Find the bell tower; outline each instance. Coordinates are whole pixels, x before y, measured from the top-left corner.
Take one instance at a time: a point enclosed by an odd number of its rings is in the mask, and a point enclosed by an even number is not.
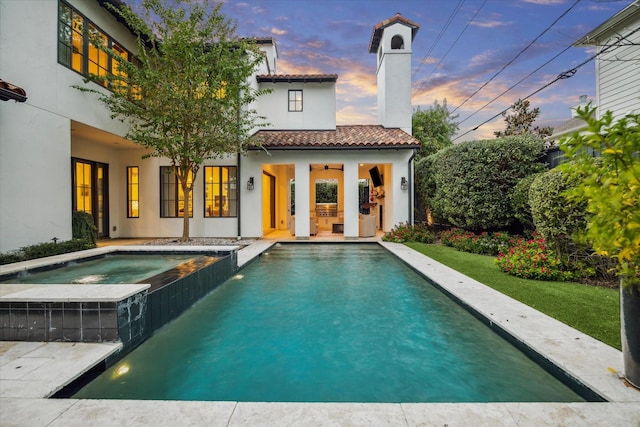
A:
[[[377,69],[378,121],[384,128],[399,128],[410,134],[412,133],[411,77],[412,45],[413,40],[420,26],[397,13],[393,17],[381,22],[374,27],[369,46],[369,53],[377,54]]]

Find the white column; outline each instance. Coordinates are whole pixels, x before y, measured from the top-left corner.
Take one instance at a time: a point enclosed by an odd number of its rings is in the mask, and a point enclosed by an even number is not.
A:
[[[344,235],[345,239],[357,239],[359,234],[358,216],[359,212],[358,173],[358,162],[346,162],[344,165],[344,222]]]
[[[295,164],[295,229],[296,239],[305,240],[309,238],[309,232],[310,193],[310,178],[309,163],[302,163],[300,162]]]

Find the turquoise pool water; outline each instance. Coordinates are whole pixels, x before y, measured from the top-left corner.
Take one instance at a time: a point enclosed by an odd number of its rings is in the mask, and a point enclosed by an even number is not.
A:
[[[358,244],[289,244],[274,248],[210,294],[76,394],[76,398],[329,402],[482,402],[505,401],[583,401],[576,394],[378,245]]]
[[[19,284],[109,284],[136,283],[197,259],[201,255],[187,254],[144,254],[121,254],[109,255],[81,262],[71,262],[61,267],[48,270],[24,274],[5,280],[0,280],[0,284],[4,283]]]

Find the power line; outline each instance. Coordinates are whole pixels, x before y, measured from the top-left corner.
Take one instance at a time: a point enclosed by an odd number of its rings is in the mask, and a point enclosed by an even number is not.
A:
[[[419,70],[422,64],[430,55],[434,48],[440,40],[457,14],[466,0],[460,0],[448,18],[443,27],[438,34],[431,45],[427,52],[424,56],[422,62],[421,60],[417,68],[412,75],[412,79]]]
[[[530,77],[544,67],[556,59],[568,50],[574,45],[571,44],[540,66],[515,83],[507,89],[492,99],[484,105],[461,121],[457,124],[461,124],[466,121],[480,112],[489,105],[510,91],[518,85]]]
[[[541,33],[523,49],[512,59],[508,62],[496,73],[486,82],[470,95],[458,106],[451,112],[453,113],[461,107],[487,85],[492,81],[503,71],[510,65],[527,50],[539,39],[548,31],[562,18],[574,8],[581,0],[575,0],[575,2]]]
[[[608,45],[599,52],[593,55],[572,69],[562,72],[554,79],[532,93],[521,99],[523,101],[539,93],[559,80],[570,78],[577,73],[578,69],[604,53],[606,53],[613,48],[618,48],[622,46],[619,44]],[[502,115],[512,108],[510,106],[466,132],[453,139],[454,141],[478,129],[485,124],[492,121],[499,116]],[[621,36],[620,40],[628,37],[640,31],[640,27],[630,32],[625,36]]]
[[[463,30],[460,33],[456,39],[452,44],[433,69],[420,86],[418,90],[424,89],[431,76],[438,68],[453,48],[457,43],[461,37],[487,2],[487,0],[484,0],[480,7],[476,11],[471,19],[467,23]]]

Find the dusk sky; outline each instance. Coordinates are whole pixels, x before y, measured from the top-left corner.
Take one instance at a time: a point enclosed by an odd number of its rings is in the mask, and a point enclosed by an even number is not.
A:
[[[570,47],[575,41],[628,5],[633,0],[577,0],[555,0],[240,0],[227,0],[223,8],[225,15],[237,22],[239,36],[275,37],[279,52],[278,74],[338,73],[337,90],[337,124],[377,124],[375,64],[377,56],[368,53],[368,46],[374,25],[398,13],[421,26],[413,43],[413,107],[429,108],[437,99],[440,103],[446,98],[450,111],[454,110],[511,61],[510,65],[456,111],[461,135],[555,79],[558,74],[572,69],[593,55],[594,49]],[[592,60],[580,68],[573,77],[558,81],[530,99],[532,107],[539,107],[542,113],[535,124],[555,126],[571,118],[569,108],[578,104],[580,95],[586,95],[595,102],[595,66]],[[455,141],[493,138],[493,131],[505,129],[502,116],[459,138]],[[484,105],[567,48],[562,54],[494,102],[480,111]],[[544,34],[514,61],[515,57],[545,30]]]

